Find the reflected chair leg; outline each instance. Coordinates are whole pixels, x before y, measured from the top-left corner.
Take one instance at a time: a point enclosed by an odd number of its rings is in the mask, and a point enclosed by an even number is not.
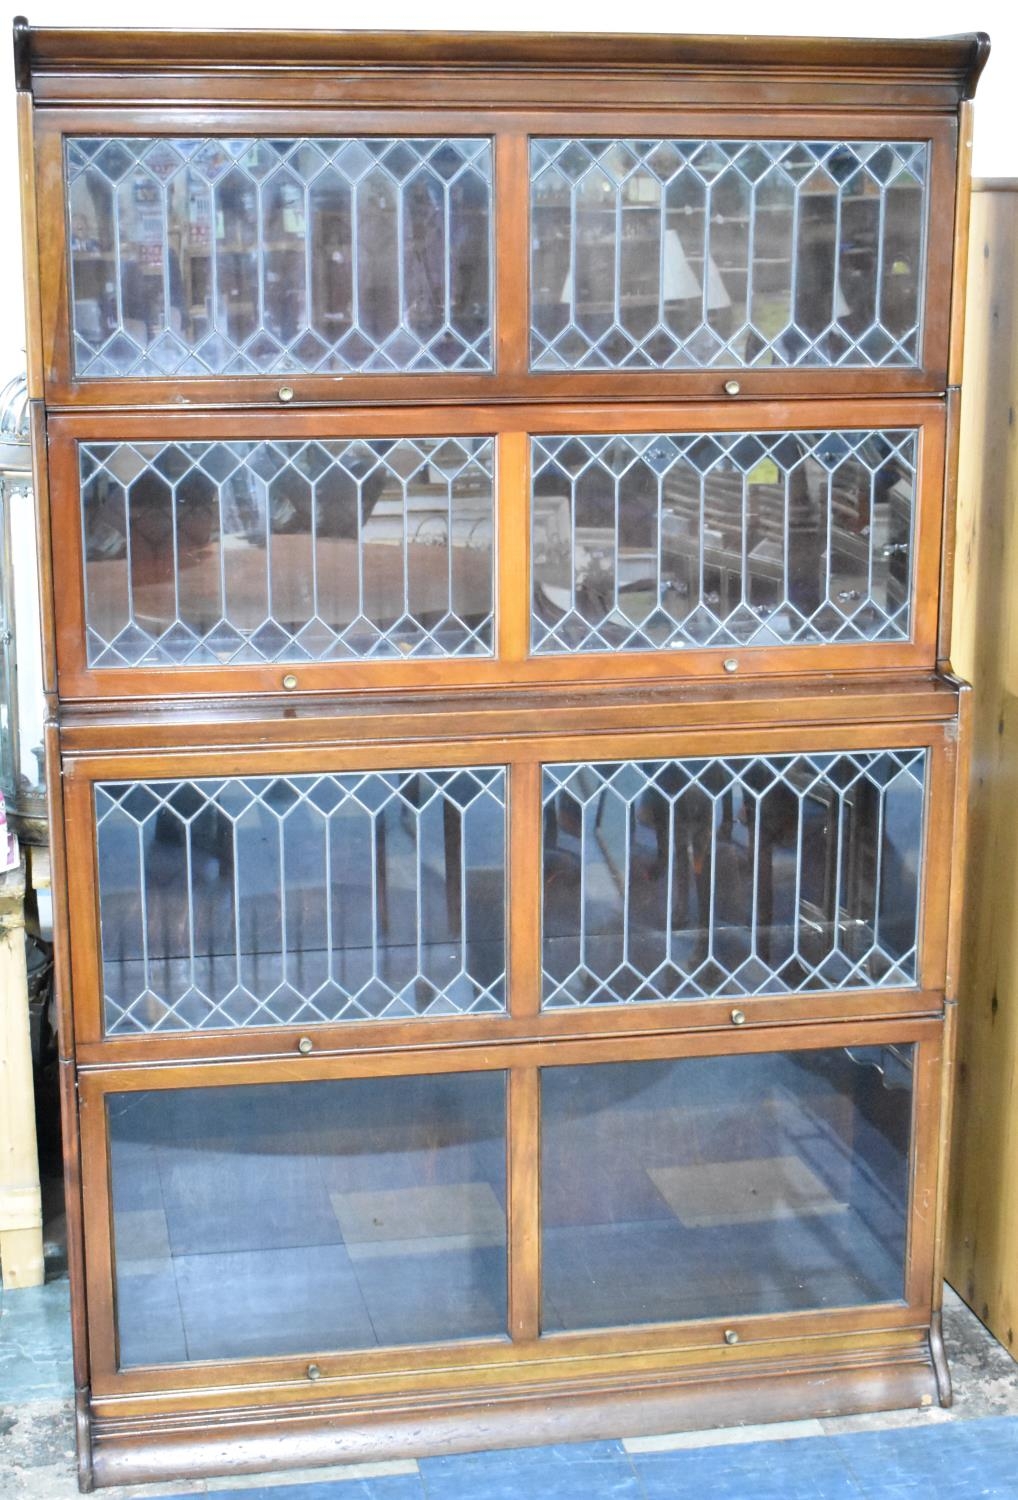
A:
[[[461,903],[462,875],[462,828],[463,812],[447,795],[443,803],[444,860],[447,913],[450,939],[458,942],[462,936]]]

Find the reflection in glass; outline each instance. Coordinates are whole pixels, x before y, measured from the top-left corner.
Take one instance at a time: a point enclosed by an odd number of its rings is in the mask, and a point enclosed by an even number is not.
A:
[[[302,1354],[506,1335],[505,1074],[496,1072],[121,1093],[107,1095],[120,1366]]]
[[[457,769],[96,784],[95,793],[105,1024],[108,1034],[499,1012],[505,1009],[505,772],[498,768]]]
[[[687,368],[738,366],[915,366],[919,358],[928,162],[926,142],[536,139],[531,142],[531,363],[536,370]]]
[[[79,446],[88,664],[97,667],[235,664],[491,654],[492,646],[493,441],[489,438],[428,438],[85,444]]]
[[[75,374],[80,377],[484,370],[490,368],[491,151],[488,139],[113,138],[79,136],[65,140]]]
[[[909,636],[917,440],[915,431],[552,436],[531,439],[533,648],[537,653],[652,649],[689,646],[907,640]]]
[[[855,1306],[903,1299],[914,1049],[907,1045],[548,1068],[542,1071],[543,1332]]]
[[[544,768],[543,1004],[547,1008],[914,984],[926,758],[922,749],[548,766]]]

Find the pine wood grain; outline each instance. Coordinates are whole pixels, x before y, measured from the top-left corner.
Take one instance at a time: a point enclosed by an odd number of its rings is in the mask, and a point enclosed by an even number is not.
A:
[[[1018,1352],[1018,853],[1018,592],[1014,586],[1018,565],[1018,321],[1014,290],[1018,282],[1018,181],[973,192],[965,352],[966,383],[961,416],[957,562],[952,651],[954,669],[973,681],[974,734],[966,915],[962,933],[957,1080],[946,1262],[948,1279],[1006,1346]]]

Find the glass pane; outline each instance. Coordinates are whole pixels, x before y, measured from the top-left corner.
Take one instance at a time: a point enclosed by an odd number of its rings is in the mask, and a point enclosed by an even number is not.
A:
[[[74,370],[78,377],[241,375],[299,373],[479,371],[491,368],[491,148],[488,139],[382,138],[113,138],[67,137],[65,164],[70,244]]]
[[[919,361],[929,147],[920,141],[661,140],[536,139],[531,142],[531,361],[534,369],[670,369],[746,366],[915,366]]]
[[[916,431],[868,431],[554,436],[531,439],[532,531],[532,649],[537,653],[650,650],[692,646],[767,645],[909,640],[917,449]]]
[[[456,769],[98,784],[95,791],[105,1022],[107,1034],[489,1013],[505,1010],[505,771],[499,768]]]
[[[426,437],[415,439],[84,444],[79,447],[88,663],[94,667],[204,665],[490,655],[492,650],[493,566],[493,441],[489,438]]]
[[[914,1048],[908,1045],[551,1068],[542,1071],[543,1332],[853,1306],[904,1299]]]
[[[156,1091],[108,1095],[120,1367],[321,1352],[494,1336],[506,1333],[505,1074],[464,1074]]]
[[[927,752],[921,749],[546,766],[544,770],[543,1004],[547,1008],[914,985]]]

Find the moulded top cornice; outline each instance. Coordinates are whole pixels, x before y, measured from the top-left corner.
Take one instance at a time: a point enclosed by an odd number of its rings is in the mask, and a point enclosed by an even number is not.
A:
[[[112,30],[32,28],[22,17],[13,23],[18,89],[37,91],[40,80],[79,75],[131,78],[172,73],[272,76],[299,73],[500,73],[691,74],[774,81],[799,76],[851,85],[877,75],[882,81],[947,86],[958,98],[971,97],[990,46],[984,33],[921,40],[848,38],[452,32]]]

